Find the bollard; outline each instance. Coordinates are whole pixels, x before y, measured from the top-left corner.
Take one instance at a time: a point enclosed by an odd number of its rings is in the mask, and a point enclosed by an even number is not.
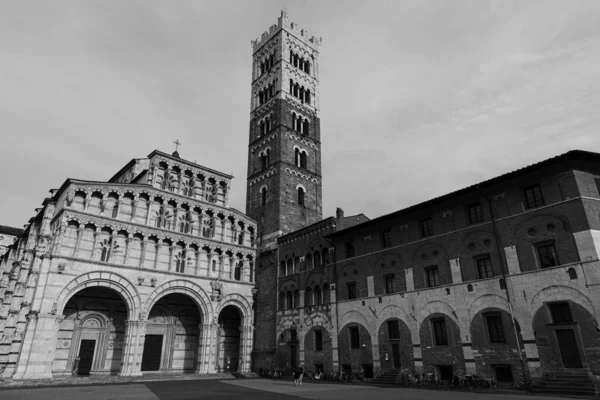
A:
[[[78,374],[78,369],[80,361],[80,357],[76,357],[74,362],[72,372],[72,376],[74,376]]]

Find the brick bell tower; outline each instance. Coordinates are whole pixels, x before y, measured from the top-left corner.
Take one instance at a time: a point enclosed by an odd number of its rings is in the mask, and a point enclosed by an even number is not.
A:
[[[287,13],[283,10],[277,24],[272,25],[259,39],[252,41],[253,61],[249,137],[246,214],[258,222],[258,252],[256,278],[257,292],[255,304],[255,322],[256,326],[253,362],[255,368],[275,366],[273,359],[276,345],[275,330],[277,299],[277,238],[321,220],[322,212],[321,150],[319,108],[319,47],[322,41],[288,20]]]

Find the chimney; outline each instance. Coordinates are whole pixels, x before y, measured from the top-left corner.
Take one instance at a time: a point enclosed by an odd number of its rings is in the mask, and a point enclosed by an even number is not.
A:
[[[336,230],[341,230],[345,227],[343,225],[344,219],[344,212],[340,207],[336,208]]]

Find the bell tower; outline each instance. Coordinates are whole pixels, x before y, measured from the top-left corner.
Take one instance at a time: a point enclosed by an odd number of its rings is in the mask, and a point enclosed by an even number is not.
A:
[[[282,11],[277,24],[272,25],[259,39],[252,41],[253,59],[249,137],[246,214],[258,222],[259,252],[276,248],[278,237],[321,220],[322,210],[321,150],[319,108],[319,47],[322,40],[313,36],[293,22],[289,21],[286,12]]]

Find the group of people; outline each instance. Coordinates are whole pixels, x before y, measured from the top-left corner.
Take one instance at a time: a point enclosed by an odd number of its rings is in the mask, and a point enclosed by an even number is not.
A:
[[[303,367],[298,367],[294,372],[294,382],[296,386],[302,386],[303,377],[304,375],[304,371]],[[324,379],[324,377],[323,372],[319,369],[317,373],[314,375],[314,379],[317,380]],[[313,378],[310,374],[308,378]]]

